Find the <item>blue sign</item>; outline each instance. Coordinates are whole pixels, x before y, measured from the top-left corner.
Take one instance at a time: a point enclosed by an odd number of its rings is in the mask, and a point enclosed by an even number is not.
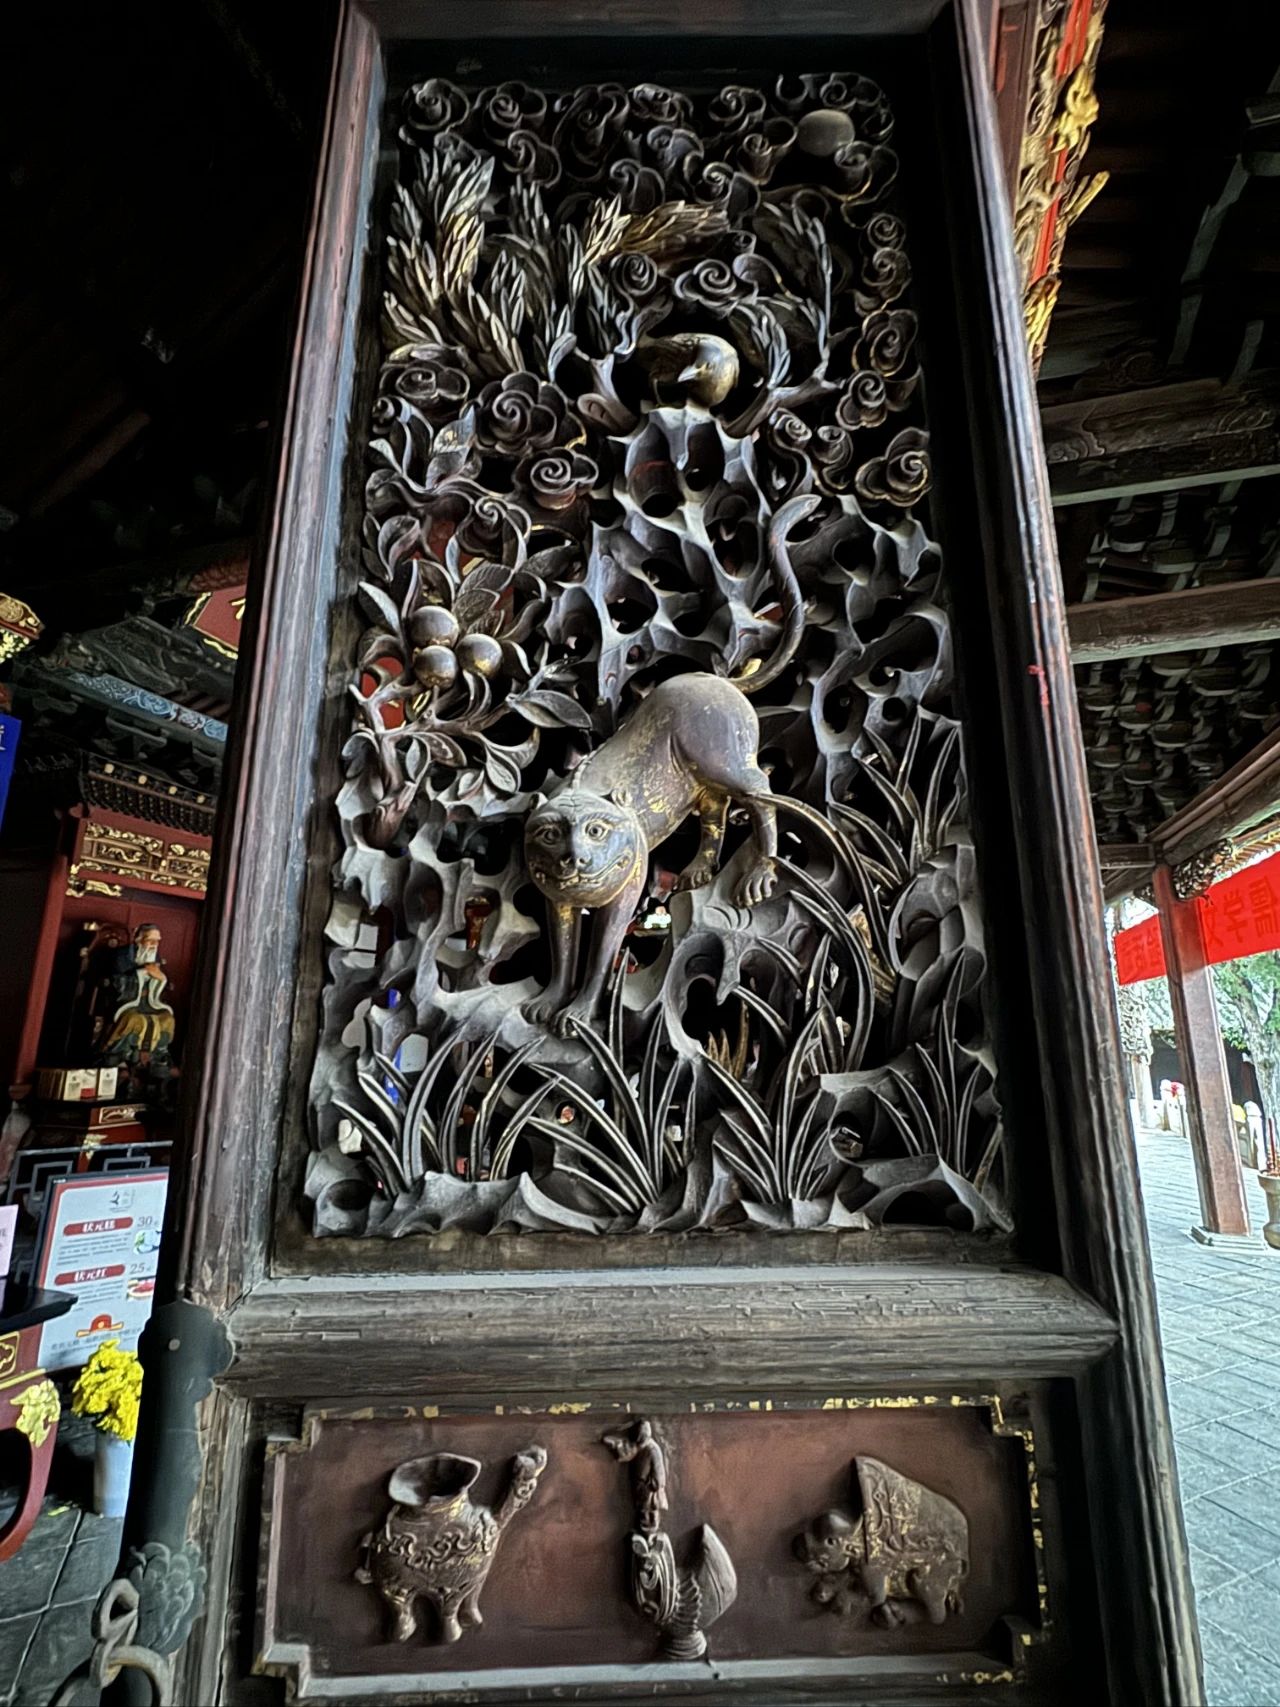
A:
[[[11,776],[14,768],[21,723],[14,717],[0,713],[0,824],[2,824]]]

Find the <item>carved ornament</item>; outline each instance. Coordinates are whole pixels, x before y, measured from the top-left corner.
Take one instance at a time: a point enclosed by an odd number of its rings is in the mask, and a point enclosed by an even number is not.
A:
[[[469,1491],[483,1468],[479,1460],[441,1452],[400,1464],[391,1476],[387,1487],[393,1503],[381,1526],[363,1538],[364,1560],[355,1573],[357,1581],[374,1586],[393,1614],[393,1636],[398,1643],[410,1640],[418,1626],[418,1602],[423,1599],[433,1608],[439,1641],[452,1644],[467,1630],[483,1624],[478,1602],[506,1525],[532,1499],[548,1459],[544,1449],[533,1445],[513,1459],[506,1493],[496,1508],[473,1504]]]
[[[618,1460],[630,1466],[634,1527],[629,1536],[632,1598],[637,1611],[660,1629],[663,1657],[675,1660],[697,1660],[707,1654],[706,1630],[735,1602],[738,1584],[731,1556],[710,1524],[701,1525],[691,1541],[686,1565],[678,1566],[672,1542],[662,1527],[667,1505],[667,1453],[649,1419],[640,1418],[624,1429],[606,1433],[601,1441]]]
[[[853,1459],[854,1509],[835,1509],[819,1515],[794,1541],[794,1554],[816,1578],[810,1593],[815,1602],[835,1613],[870,1620],[891,1628],[921,1616],[936,1625],[963,1610],[961,1587],[969,1566],[968,1524],[961,1510],[949,1500],[872,1457]]]
[[[1084,175],[1082,165],[1098,106],[1094,87],[1106,0],[1040,0],[1029,108],[1024,128],[1014,215],[1014,240],[1022,278],[1024,317],[1033,370],[1039,368],[1061,282],[1061,265],[1067,232],[1107,182],[1107,172]]]
[[[84,826],[77,858],[69,868],[70,885],[75,892],[102,892],[90,887],[91,874],[100,873],[128,883],[138,881],[202,893],[207,891],[211,851],[139,832],[87,820]]]
[[[381,369],[368,451],[360,605],[366,624],[352,678],[324,1024],[311,1083],[316,1142],[305,1186],[317,1233],[394,1236],[413,1231],[683,1232],[697,1228],[867,1228],[915,1217],[966,1230],[1004,1227],[1000,1123],[983,1004],[985,964],[941,563],[922,515],[930,479],[905,228],[890,199],[897,169],[888,101],[865,77],[821,74],[696,96],[647,84],[546,91],[515,83],[475,92],[435,79],[407,93],[387,242]]]
[[[15,597],[0,593],[0,665],[8,662],[35,641],[43,631],[43,623],[31,607]]]

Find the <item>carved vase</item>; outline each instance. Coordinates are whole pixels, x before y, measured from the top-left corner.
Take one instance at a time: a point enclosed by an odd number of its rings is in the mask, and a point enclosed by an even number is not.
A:
[[[1262,1229],[1263,1240],[1273,1249],[1280,1249],[1280,1175],[1260,1172],[1257,1178],[1266,1198],[1267,1206],[1267,1219]]]
[[[478,1601],[506,1524],[531,1499],[546,1462],[546,1451],[534,1445],[513,1459],[507,1492],[497,1508],[474,1504],[469,1493],[483,1466],[478,1460],[444,1452],[402,1463],[392,1474],[387,1485],[393,1504],[381,1527],[364,1537],[365,1561],[356,1573],[357,1580],[375,1586],[394,1614],[393,1639],[404,1642],[415,1633],[417,1601],[423,1598],[435,1608],[441,1641],[456,1642],[467,1628],[482,1624]]]

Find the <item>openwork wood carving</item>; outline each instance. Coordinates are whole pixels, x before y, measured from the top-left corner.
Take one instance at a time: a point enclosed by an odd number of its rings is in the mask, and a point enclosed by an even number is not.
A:
[[[968,1522],[956,1504],[871,1457],[853,1459],[856,1516],[839,1509],[819,1515],[794,1541],[795,1556],[816,1576],[811,1598],[836,1613],[871,1619],[890,1628],[922,1616],[935,1625],[962,1611],[961,1585],[968,1571]]]
[[[358,1581],[374,1586],[394,1615],[393,1634],[397,1642],[409,1641],[417,1627],[417,1602],[424,1599],[434,1608],[439,1640],[450,1644],[483,1621],[478,1602],[506,1525],[532,1500],[548,1458],[545,1449],[533,1445],[513,1459],[507,1491],[496,1509],[472,1503],[469,1491],[483,1468],[479,1460],[440,1452],[401,1464],[391,1475],[387,1489],[394,1503],[380,1528],[363,1537],[364,1561],[355,1574]]]
[[[635,1526],[629,1536],[632,1597],[638,1612],[660,1628],[663,1656],[677,1660],[697,1660],[707,1653],[706,1630],[732,1605],[737,1596],[737,1577],[729,1553],[710,1524],[699,1526],[686,1566],[678,1566],[670,1537],[662,1530],[663,1514],[668,1508],[666,1452],[649,1420],[639,1418],[626,1429],[606,1433],[601,1441],[619,1461],[630,1465]]]
[[[810,76],[771,90],[729,86],[708,99],[647,85],[544,92],[513,83],[472,94],[435,79],[408,93],[388,246],[383,368],[369,453],[361,605],[368,618],[354,681],[324,1028],[312,1082],[317,1141],[306,1184],[318,1233],[397,1235],[422,1229],[680,1232],[698,1227],[867,1227],[899,1221],[984,1229],[1003,1224],[999,1123],[982,1003],[984,964],[939,556],[917,512],[930,483],[903,224],[886,200],[897,171],[886,97],[863,77]]]

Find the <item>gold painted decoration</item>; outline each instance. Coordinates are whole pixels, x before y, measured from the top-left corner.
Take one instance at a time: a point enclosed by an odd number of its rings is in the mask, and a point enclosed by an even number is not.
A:
[[[16,1428],[27,1436],[34,1449],[44,1444],[51,1430],[56,1427],[62,1411],[57,1388],[51,1380],[46,1378],[31,1385],[16,1402],[18,1413]]]
[[[0,664],[4,664],[16,656],[38,638],[43,630],[43,623],[31,607],[15,597],[0,592]]]
[[[1085,175],[1082,168],[1090,131],[1098,113],[1095,81],[1106,0],[1045,0],[1040,13],[1029,108],[1024,129],[1014,219],[1015,246],[1023,284],[1024,319],[1033,368],[1039,367],[1060,288],[1062,256],[1069,228],[1107,183],[1107,172]]]
[[[83,829],[78,857],[70,866],[68,887],[70,893],[120,893],[89,874],[98,874],[126,882],[143,882],[205,893],[207,889],[211,850],[157,836],[88,820]]]

